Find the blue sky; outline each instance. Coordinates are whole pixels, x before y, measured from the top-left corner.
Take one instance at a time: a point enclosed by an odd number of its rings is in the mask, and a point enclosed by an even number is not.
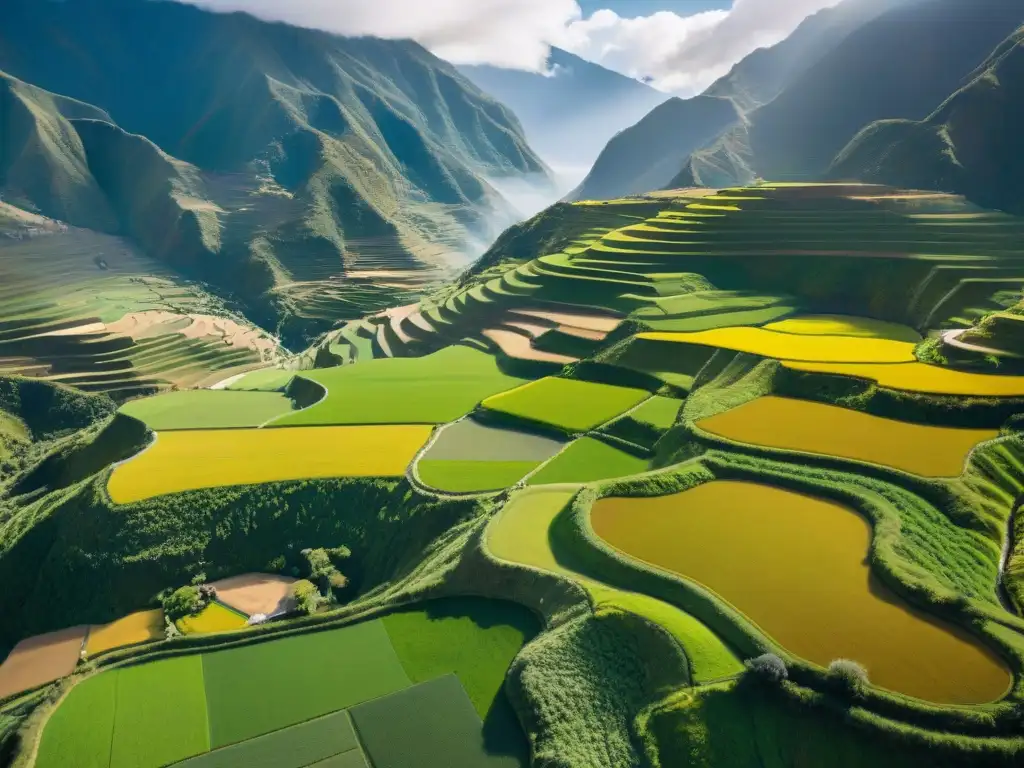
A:
[[[658,11],[665,10],[672,11],[682,16],[688,16],[702,11],[720,9],[728,9],[732,4],[731,0],[578,0],[586,18],[594,12],[602,8],[607,8],[613,10],[620,16],[625,18],[641,16],[646,16]]]

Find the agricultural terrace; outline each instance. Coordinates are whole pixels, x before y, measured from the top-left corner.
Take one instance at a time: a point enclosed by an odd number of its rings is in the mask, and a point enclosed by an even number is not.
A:
[[[248,616],[259,614],[270,616],[287,611],[291,606],[293,601],[290,595],[291,588],[297,579],[289,577],[271,574],[253,573],[221,579],[210,583],[217,593],[217,600],[232,609]]]
[[[610,420],[642,402],[650,396],[648,392],[642,390],[597,383],[551,377],[545,377],[508,392],[487,398],[482,404],[485,409],[533,422],[553,426],[569,434],[588,431]]]
[[[163,610],[158,609],[133,613],[109,624],[90,627],[86,644],[86,653],[91,656],[119,647],[163,639],[165,626]]]
[[[585,436],[576,440],[529,478],[529,485],[568,483],[587,483],[605,479],[616,478],[640,473],[649,470],[649,460],[638,457],[598,439]]]
[[[672,605],[640,593],[619,589],[597,578],[574,569],[555,553],[550,532],[553,523],[575,496],[580,486],[562,485],[522,490],[510,500],[488,526],[486,540],[487,549],[498,559],[565,577],[578,583],[589,592],[597,607],[608,606],[636,614],[662,627],[680,643],[690,661],[690,672],[695,681],[703,682],[738,673],[743,666],[733,652],[710,630],[700,621]]]
[[[137,456],[115,467],[108,483],[108,492],[115,503],[124,504],[165,494],[205,488],[327,477],[400,476],[416,453],[429,437],[432,428],[427,425],[381,425],[375,426],[323,427],[264,430],[199,430],[158,433],[156,442]]]
[[[845,315],[800,315],[763,325],[764,330],[802,335],[850,336],[885,339],[916,344],[923,339],[916,330],[905,325],[869,318]]]
[[[134,400],[121,406],[120,412],[144,422],[151,430],[158,431],[257,427],[293,410],[292,401],[281,393],[266,391],[187,390],[166,393],[152,397]]]
[[[306,409],[283,417],[274,422],[274,427],[346,424],[436,424],[456,420],[472,410],[484,398],[520,385],[524,380],[502,374],[492,356],[468,346],[452,346],[422,358],[400,358],[369,361],[356,365],[301,372],[301,376],[321,384],[328,392],[324,400]]]
[[[244,391],[275,392],[284,391],[295,375],[294,371],[285,370],[274,368],[268,368],[244,374],[228,384],[225,388],[230,391]]]
[[[999,436],[996,430],[951,428],[909,423],[875,416],[831,405],[774,396],[764,396],[696,423],[700,429],[731,440],[782,449],[836,456],[879,464],[928,477],[953,477],[961,474],[967,454],[978,443]]]
[[[926,394],[993,397],[1015,397],[1024,396],[1024,376],[979,374],[921,363],[883,364],[871,364],[783,361],[786,367],[795,370],[835,374],[870,380],[885,388]]]
[[[244,628],[247,624],[248,617],[216,602],[211,602],[203,608],[201,612],[193,616],[186,616],[177,620],[176,624],[178,629],[184,634],[206,634],[236,630]]]
[[[683,403],[681,399],[656,395],[643,403],[630,414],[631,418],[659,430],[666,430],[674,425]]]
[[[529,748],[501,690],[505,672],[522,645],[539,629],[529,612],[515,605],[480,599],[449,599],[426,603],[385,617],[339,629],[296,635],[256,644],[103,671],[75,684],[42,731],[37,767],[65,766],[71,754],[79,767],[155,768],[189,758],[191,768],[222,768],[262,763],[276,767],[392,765],[401,768],[454,765],[525,766]],[[410,762],[399,762],[395,747],[380,740],[413,720],[431,724],[432,735],[413,740],[414,745],[430,744],[434,753]],[[429,701],[431,713],[409,718],[408,705],[420,707]],[[374,708],[359,707],[373,700]],[[407,697],[391,697],[408,690]]]
[[[965,632],[908,606],[873,577],[866,559],[871,532],[867,521],[849,508],[825,500],[757,483],[715,480],[679,494],[645,498],[607,498],[597,501],[590,514],[595,534],[628,555],[702,584],[752,619],[766,633],[789,652],[825,667],[835,658],[853,659],[865,665],[873,684],[933,702],[951,704],[988,703],[1007,693],[1011,676],[999,659]]]
[[[0,698],[43,685],[70,674],[76,666],[88,628],[84,625],[35,636],[21,641],[15,646],[0,667]]]
[[[444,427],[416,464],[416,471],[420,481],[431,487],[448,492],[478,492],[501,489],[512,485],[564,447],[562,442],[540,435],[518,430],[487,426],[469,417]]]
[[[844,363],[901,363],[914,361],[914,343],[867,337],[816,334],[810,335],[765,330],[761,328],[739,326],[689,333],[641,333],[638,338],[652,341],[692,344],[752,354],[783,360]],[[665,354],[671,354],[671,350],[665,350]]]

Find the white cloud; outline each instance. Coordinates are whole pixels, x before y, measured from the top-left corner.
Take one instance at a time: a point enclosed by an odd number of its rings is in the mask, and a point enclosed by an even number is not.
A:
[[[735,0],[730,10],[709,11],[685,16],[666,11],[639,18],[622,18],[610,10],[600,10],[584,21],[577,0],[180,0],[206,8],[221,11],[246,11],[260,17],[342,34],[415,39],[441,57],[458,64],[483,64],[545,72],[549,45],[555,45],[630,76],[647,79],[658,88],[687,95],[701,91],[754,49],[782,41],[806,16],[841,0]]]
[[[581,12],[576,0],[181,0],[207,9],[219,11],[245,11],[261,18],[347,35],[371,35],[387,38],[413,38],[441,57],[458,64],[488,63],[498,66],[544,72],[551,41],[559,39],[571,22],[580,18]]]
[[[710,11],[686,16],[665,12],[633,19],[622,18],[610,10],[599,11],[587,20],[576,20],[568,25],[562,45],[578,55],[634,77],[650,77],[652,85],[663,90],[688,95],[698,93],[729,71],[733,65],[757,48],[772,45],[786,38],[807,16],[824,8],[837,5],[841,0],[735,0],[729,11]]]

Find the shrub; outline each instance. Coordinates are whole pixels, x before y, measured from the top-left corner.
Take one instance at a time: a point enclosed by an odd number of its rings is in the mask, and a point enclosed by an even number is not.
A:
[[[265,570],[272,573],[279,573],[285,570],[286,564],[286,559],[282,554],[269,561],[265,569]]]
[[[201,611],[205,604],[199,588],[195,586],[184,586],[174,591],[162,601],[165,614],[171,621],[175,621],[186,616],[193,615]]]
[[[295,600],[297,610],[303,613],[309,614],[313,614],[323,599],[317,587],[311,582],[307,580],[298,580],[292,587],[292,596]]]
[[[771,653],[766,653],[762,655],[745,661],[746,672],[743,678],[773,684],[778,684],[788,679],[788,670],[785,663],[778,655]]]
[[[336,548],[326,549],[322,548],[302,550],[300,554],[306,559],[307,578],[318,587],[321,593],[328,597],[332,597],[335,590],[340,591],[348,585],[349,581],[336,567],[336,561],[348,558],[351,553],[348,547],[342,546]]]
[[[164,633],[166,640],[170,640],[181,636],[181,633],[174,622],[169,618],[171,617],[164,615],[165,628]]]
[[[827,670],[827,677],[831,684],[839,691],[845,694],[854,695],[859,695],[868,684],[868,672],[860,663],[847,659],[836,659],[831,662]]]

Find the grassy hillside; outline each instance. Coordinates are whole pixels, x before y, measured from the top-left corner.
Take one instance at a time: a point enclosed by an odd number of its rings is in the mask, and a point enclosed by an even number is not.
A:
[[[802,75],[790,82],[775,99],[749,114],[748,120],[727,132],[712,145],[693,154],[671,186],[745,184],[758,177],[780,180],[810,180],[820,178],[850,139],[867,124],[880,119],[922,119],[948,96],[1022,20],[1019,7],[999,0],[983,0],[968,5],[956,0],[926,0],[896,7],[852,32]]]
[[[836,7],[820,11],[807,19],[785,40],[770,48],[758,49],[736,64],[728,74],[711,85],[702,95],[689,99],[673,98],[654,109],[641,120],[612,139],[601,153],[589,175],[570,198],[576,200],[612,198],[666,187],[677,176],[691,154],[714,141],[735,125],[742,124],[741,117],[774,99],[780,92],[811,68],[847,35],[891,6],[890,0],[846,0]],[[678,187],[692,186],[688,183],[672,183]],[[714,186],[716,182],[698,182]]]
[[[116,123],[124,132],[82,122],[72,130],[51,115],[48,121],[68,136],[58,162],[40,137],[26,139],[36,171],[16,168],[19,177],[43,178],[45,186],[17,199],[51,217],[64,218],[65,209],[51,201],[51,165],[63,171],[77,197],[112,209],[104,219],[82,213],[71,223],[132,234],[155,256],[239,301],[252,319],[294,341],[304,342],[340,319],[356,317],[419,292],[458,265],[470,236],[489,238],[510,222],[513,213],[483,177],[547,173],[509,110],[480,91],[453,68],[410,41],[352,39],[262,22],[243,14],[212,14],[179,3],[90,0],[44,5],[20,0],[8,5],[0,38],[0,70],[50,91],[97,106],[73,115]],[[379,270],[388,273],[383,287],[373,277]]]
[[[829,176],[948,191],[962,194],[980,205],[1016,212],[1024,211],[1024,188],[1020,182],[1024,169],[1021,158],[1020,126],[1024,120],[1024,29],[1020,29],[1003,42],[973,74],[968,83],[950,96],[935,111],[922,121],[885,120],[873,123],[862,129],[840,153],[829,170]]]

